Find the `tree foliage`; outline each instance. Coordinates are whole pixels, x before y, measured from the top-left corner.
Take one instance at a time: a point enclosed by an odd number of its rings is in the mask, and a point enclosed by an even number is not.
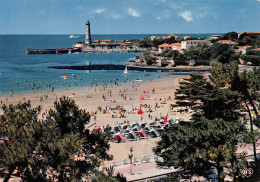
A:
[[[143,53],[142,56],[144,60],[145,60],[147,65],[151,65],[155,63],[156,59],[152,53],[148,51],[147,51]]]
[[[260,46],[260,36],[258,35],[243,33],[239,36],[238,43],[239,41],[239,45],[245,46],[246,45],[250,45],[258,47]]]
[[[238,100],[238,97],[237,93],[231,91],[226,89],[222,90],[208,82],[207,79],[200,75],[191,75],[190,78],[186,78],[183,82],[180,82],[180,87],[176,91],[175,95],[176,101],[175,107],[182,107],[184,110],[187,106],[193,111],[192,120],[195,121],[202,116],[206,117],[208,119],[212,120],[215,118],[222,118],[226,121],[231,121],[235,120],[239,117],[239,113],[235,111],[240,107]],[[179,110],[182,111],[182,109]]]
[[[236,148],[235,146],[238,141],[237,135],[241,129],[241,125],[237,122],[227,122],[222,119],[209,120],[202,116],[199,121],[193,122],[182,123],[178,125],[174,125],[162,133],[161,141],[159,141],[155,150],[158,155],[163,158],[163,162],[156,163],[160,166],[173,166],[176,168],[180,167],[185,170],[192,172],[200,173],[204,166],[211,166],[215,167],[218,171],[219,177],[219,181],[223,181],[224,178],[227,172],[238,172],[229,166],[231,162],[233,164],[238,163],[238,158],[235,157]],[[224,168],[229,168],[229,171],[224,171]]]
[[[206,44],[198,44],[197,46],[193,47],[192,47],[189,49],[185,51],[184,50],[184,55],[188,60],[193,59],[210,59],[212,52],[212,48]]]
[[[238,33],[237,33],[233,31],[234,32],[229,32],[225,34],[222,38],[222,40],[231,40],[236,42],[238,39]]]
[[[84,124],[88,123],[90,119],[90,115],[84,110],[79,109],[74,100],[63,97],[54,103],[54,109],[49,110],[50,119],[43,123],[37,119],[40,111],[40,106],[36,108],[31,108],[30,102],[16,105],[3,106],[4,113],[1,117],[1,133],[0,152],[2,155],[0,159],[1,177],[4,177],[6,182],[12,176],[16,176],[20,177],[25,181],[44,181],[49,180],[72,181],[89,175],[89,173],[93,173],[103,160],[110,159],[112,157],[106,153],[109,148],[108,140],[110,135],[106,132],[102,133],[97,131],[91,132],[85,129]]]
[[[227,83],[229,85],[231,90],[238,93],[239,99],[240,104],[248,114],[250,122],[250,131],[249,135],[248,135],[253,146],[254,155],[255,161],[257,160],[256,155],[256,149],[255,142],[256,144],[258,134],[255,134],[253,123],[253,118],[251,115],[251,107],[258,119],[257,105],[260,100],[260,96],[259,92],[260,88],[260,69],[254,68],[252,70],[244,71],[239,73],[238,67],[237,63],[233,62],[229,64],[222,64],[218,62],[215,62],[210,70],[211,74],[210,78],[212,82],[218,86],[223,86]],[[259,119],[254,120],[257,126],[258,120]]]
[[[235,60],[237,60],[238,56],[237,54],[236,56],[234,49],[229,46],[230,45],[225,44],[221,44],[215,43],[212,47],[211,61],[213,60],[218,61],[222,63],[227,63],[231,62]]]
[[[146,38],[142,40],[139,41],[139,46],[142,47],[147,47],[145,48],[152,47],[157,47],[158,45],[166,43],[169,44],[175,43],[176,41],[174,37],[168,38],[162,39],[164,38],[157,38],[152,40],[148,37],[149,38]]]
[[[241,97],[238,90],[231,89],[231,85],[237,77],[238,73],[236,71],[237,65],[234,61],[228,65],[223,65],[217,62],[212,65],[211,75],[210,80],[200,75],[192,75],[180,82],[180,85],[175,94],[176,102],[175,107],[181,108],[180,111],[184,109],[189,108],[192,112],[191,122],[184,122],[178,125],[175,125],[163,132],[162,137],[155,150],[157,154],[164,158],[163,162],[157,162],[161,166],[170,166],[179,167],[191,173],[197,173],[197,170],[206,166],[214,166],[218,171],[219,181],[223,181],[225,176],[229,173],[233,175],[235,180],[237,176],[241,176],[241,168],[245,167],[244,156],[235,154],[239,140],[246,133],[246,129],[242,123],[238,120],[240,117],[239,109],[241,108]]]

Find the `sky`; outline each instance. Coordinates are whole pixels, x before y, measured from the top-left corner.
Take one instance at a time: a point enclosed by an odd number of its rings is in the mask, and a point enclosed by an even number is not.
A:
[[[233,31],[240,33],[246,31],[260,31],[260,0],[0,0],[0,34],[85,34],[85,23],[88,19],[91,24],[91,33],[96,34],[146,34],[187,33],[225,33]]]

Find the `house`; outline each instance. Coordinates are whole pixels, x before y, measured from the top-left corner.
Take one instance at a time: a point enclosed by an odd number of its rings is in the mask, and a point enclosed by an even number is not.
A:
[[[157,39],[161,39],[161,37],[159,36],[151,36],[147,39],[153,40]]]
[[[181,43],[172,43],[174,44],[170,44],[170,45],[173,51],[174,50],[181,51]]]
[[[158,46],[159,48],[159,53],[161,53],[165,50],[167,49],[180,51],[181,49],[181,43],[177,43],[169,44],[163,43],[165,44],[162,44]]]
[[[186,40],[192,37],[190,36],[184,36],[184,40]]]
[[[213,39],[218,39],[222,37],[222,35],[214,34],[215,35],[210,35],[210,38]]]
[[[236,52],[241,52],[242,54],[246,54],[247,51],[252,49],[252,46],[238,46],[238,49],[235,49]]]
[[[165,44],[162,44],[158,46],[159,48],[159,53],[161,53],[165,50],[167,49],[171,49],[171,45],[169,44],[163,43]]]
[[[76,48],[82,48],[83,47],[83,43],[78,42],[76,43],[71,47]]]
[[[91,43],[100,43],[100,40],[95,40]]]
[[[231,45],[229,46],[234,47],[238,45],[238,43],[230,40],[220,40],[215,43],[217,43]]]
[[[194,47],[200,44],[205,44],[209,46],[210,46],[211,42],[208,40],[184,40],[186,41],[181,41],[181,49],[185,49],[187,50],[191,48],[192,47]]]
[[[168,39],[174,37],[176,41],[180,41],[182,38],[182,37],[172,34],[170,34],[166,36],[163,36],[163,39]]]
[[[174,36],[175,40],[178,41],[182,40],[182,37],[178,36]]]
[[[174,37],[176,35],[170,34],[166,36],[163,36],[163,39],[166,39]]]
[[[105,39],[101,41],[103,42],[101,43],[110,43],[114,42],[110,39]]]

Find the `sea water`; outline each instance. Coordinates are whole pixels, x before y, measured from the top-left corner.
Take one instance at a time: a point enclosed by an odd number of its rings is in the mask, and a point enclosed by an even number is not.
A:
[[[123,71],[92,71],[90,72],[82,70],[64,70],[47,68],[49,66],[76,65],[99,64],[126,64],[130,58],[140,55],[140,53],[111,53],[97,54],[91,53],[69,54],[63,54],[59,55],[55,54],[46,54],[26,55],[26,49],[40,49],[63,48],[71,48],[74,43],[80,41],[84,41],[84,35],[81,35],[77,38],[69,38],[70,35],[0,35],[0,93],[4,94],[24,92],[30,92],[45,91],[53,89],[66,89],[70,88],[120,83],[125,82],[131,82],[136,79],[145,80],[153,79],[167,75],[167,73],[158,73],[156,72],[150,73],[134,71],[128,71],[128,76],[123,76]],[[92,35],[92,40],[101,40],[106,39],[119,40],[142,39],[151,35],[139,34],[129,34],[125,35],[121,34],[119,35]],[[210,34],[194,34],[193,37],[209,37]],[[64,74],[68,76],[66,80],[63,76]]]

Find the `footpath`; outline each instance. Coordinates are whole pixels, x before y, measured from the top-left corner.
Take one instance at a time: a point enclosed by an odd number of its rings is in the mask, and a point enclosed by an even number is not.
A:
[[[129,165],[131,164],[127,164],[115,167],[114,175],[115,174],[118,172],[124,175],[127,179],[127,181],[131,182],[144,180],[154,177],[169,174],[178,171],[178,169],[170,168],[157,168],[156,165],[155,159],[152,159],[151,161],[139,162],[136,163],[131,166]],[[129,171],[132,170],[132,173]]]
[[[132,165],[131,165],[124,160],[124,164],[116,166],[114,165],[115,170],[114,173],[115,174],[118,172],[124,175],[127,179],[127,181],[131,182],[138,181],[144,181],[147,179],[153,178],[154,177],[161,176],[175,172],[176,172],[180,169],[168,168],[159,168],[156,166],[156,162],[155,162],[157,158],[154,156],[143,156],[145,157],[139,159],[135,159]],[[246,152],[248,157],[248,158],[252,159],[253,157],[253,153],[252,146],[248,144],[248,145],[243,146],[238,148],[238,152]],[[260,139],[256,144],[258,156],[260,155]]]

